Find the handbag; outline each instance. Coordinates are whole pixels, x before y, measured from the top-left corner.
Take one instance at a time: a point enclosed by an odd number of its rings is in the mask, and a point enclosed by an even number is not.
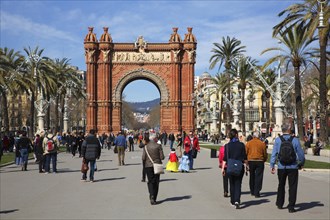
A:
[[[160,164],[154,163],[149,154],[147,148],[147,146],[145,146],[145,150],[149,158],[153,165],[154,170],[154,174],[164,174],[164,168],[162,164]]]
[[[227,169],[226,173],[229,175],[236,176],[240,176],[241,174],[242,169],[243,165],[242,161],[234,159],[229,158],[229,145],[227,145]]]
[[[88,165],[84,159],[82,162],[81,171],[82,173],[86,173],[89,169]]]
[[[118,153],[118,149],[117,146],[115,146],[113,152],[114,150],[115,155],[116,154]]]

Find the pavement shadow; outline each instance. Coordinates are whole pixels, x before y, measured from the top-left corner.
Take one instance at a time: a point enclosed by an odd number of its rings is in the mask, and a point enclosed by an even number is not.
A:
[[[275,195],[277,195],[277,192],[275,191],[273,192],[262,192],[260,193],[260,197],[267,197]]]
[[[201,167],[203,168],[195,168],[192,170],[204,170],[213,169],[213,167],[203,167],[205,168]]]
[[[162,204],[160,203],[171,201],[177,201],[187,199],[189,199],[193,196],[189,195],[187,196],[180,196],[167,198],[163,200],[157,201],[157,203]]]
[[[101,179],[94,180],[94,182],[99,182],[108,181],[117,180],[126,179],[126,177],[121,177],[117,178],[113,178]]]
[[[65,169],[61,169],[56,172],[61,173],[68,173],[77,172],[81,172],[81,170],[77,170]]]
[[[142,165],[142,163],[125,163],[124,167],[125,166],[131,166]]]
[[[241,203],[240,209],[243,209],[248,207],[251,206],[259,205],[270,202],[268,199],[262,199],[258,200],[253,200]]]
[[[314,202],[309,202],[296,204],[297,210],[298,211],[302,211],[316,207],[322,207],[325,205],[322,203],[319,202],[321,201],[312,201]]]
[[[14,212],[19,211],[19,209],[11,209],[13,210],[8,210],[0,211],[0,214],[6,214]]]
[[[112,162],[114,160],[97,160],[97,162]]]
[[[96,171],[94,172],[98,172],[110,170],[118,170],[118,168],[112,168],[108,169],[99,169]]]
[[[170,178],[172,179],[161,179],[160,182],[164,182],[178,180],[174,178]]]

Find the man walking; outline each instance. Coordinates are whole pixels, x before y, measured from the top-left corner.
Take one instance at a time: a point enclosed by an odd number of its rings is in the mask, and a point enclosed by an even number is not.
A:
[[[57,153],[59,145],[59,142],[57,136],[54,134],[53,134],[51,129],[48,129],[48,133],[45,136],[43,140],[43,149],[45,157],[45,172],[47,175],[50,171],[50,163],[52,160],[52,170],[54,174],[57,172]]]
[[[304,152],[300,144],[299,139],[291,136],[291,123],[289,119],[285,119],[282,125],[282,129],[283,135],[276,138],[275,141],[270,161],[271,173],[275,175],[275,164],[277,159],[277,164],[278,168],[277,172],[279,184],[278,185],[276,205],[279,209],[283,208],[285,197],[285,186],[286,180],[288,177],[289,191],[289,203],[287,207],[289,212],[292,213],[296,211],[294,207],[296,203],[298,182],[298,169],[301,169],[304,164],[305,160]]]
[[[125,164],[124,160],[125,158],[125,151],[127,147],[127,142],[125,137],[123,131],[120,131],[114,142],[117,148],[118,152],[118,166],[126,165]]]
[[[259,133],[260,132],[256,131],[253,134],[253,139],[247,142],[246,145],[246,152],[249,166],[250,176],[249,183],[250,191],[251,195],[256,197],[256,198],[260,197],[260,192],[262,188],[263,179],[264,167],[264,163],[267,159],[268,156],[265,143],[259,139]]]
[[[90,177],[90,182],[94,182],[94,172],[96,159],[99,159],[101,155],[101,146],[99,141],[95,135],[95,130],[91,129],[89,133],[82,144],[82,156],[84,161],[85,159],[85,163],[89,164],[90,172],[89,179]],[[85,173],[83,173],[82,180],[85,181],[86,181],[87,177],[87,172]]]

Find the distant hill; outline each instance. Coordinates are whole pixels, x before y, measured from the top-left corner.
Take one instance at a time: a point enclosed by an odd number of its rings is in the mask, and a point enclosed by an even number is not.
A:
[[[146,113],[150,113],[150,110],[154,107],[160,104],[160,98],[157,99],[145,102],[128,102],[128,103],[131,107],[133,111],[133,112]]]

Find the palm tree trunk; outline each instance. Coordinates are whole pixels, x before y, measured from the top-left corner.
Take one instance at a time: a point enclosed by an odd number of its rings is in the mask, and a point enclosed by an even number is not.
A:
[[[56,134],[59,130],[58,131],[59,127],[58,129],[59,123],[59,109],[58,111],[59,103],[59,99],[60,95],[57,95],[55,99],[55,121],[54,119],[55,123],[55,130]]]
[[[241,89],[241,100],[242,98],[241,105],[241,114],[242,128],[243,136],[246,136],[246,132],[245,119],[245,88],[243,89]]]
[[[270,97],[267,97],[266,102],[266,138],[267,136],[270,132],[269,131],[271,121],[270,116]]]
[[[229,132],[231,129],[231,111],[230,106],[228,103],[226,106],[226,136],[228,137]],[[227,73],[228,86],[227,91],[227,98],[230,102],[231,98],[231,92],[230,75],[229,70],[228,68]]]
[[[223,102],[223,98],[221,98],[219,109],[219,134],[221,134],[221,130],[222,116],[222,110]]]
[[[303,140],[303,112],[302,103],[301,92],[300,73],[300,68],[299,66],[295,66],[294,68],[295,80],[295,99],[297,116],[298,132],[298,133],[300,140]]]
[[[9,123],[8,108],[8,104],[7,95],[5,91],[3,91],[1,92],[2,98],[2,104],[1,102],[2,109],[1,109],[3,113],[3,118],[4,126],[5,130],[4,130],[7,135],[9,134]]]
[[[48,108],[47,109],[45,125],[46,125],[45,128],[48,129],[46,128],[51,128],[50,121],[50,108],[51,110],[50,103],[50,98],[48,94],[47,96],[47,100],[49,104]]]
[[[34,108],[35,96],[34,91],[31,91],[31,97],[30,112],[30,129],[29,136],[32,137],[34,136],[35,126],[35,106]]]
[[[64,98],[62,97],[60,101],[61,112],[60,121],[60,129],[63,133],[64,121]],[[64,96],[65,98],[65,93]]]
[[[328,91],[328,89],[326,85],[326,78],[327,74],[326,67],[327,69],[326,62],[327,62],[326,57],[326,45],[327,41],[326,34],[322,34],[320,29],[319,32],[320,40],[319,38],[320,48],[320,66],[319,79],[319,83],[320,111],[320,140],[327,143],[328,142],[327,137],[328,132],[327,130],[329,129],[327,125],[328,115],[327,111],[328,107],[327,97]]]

